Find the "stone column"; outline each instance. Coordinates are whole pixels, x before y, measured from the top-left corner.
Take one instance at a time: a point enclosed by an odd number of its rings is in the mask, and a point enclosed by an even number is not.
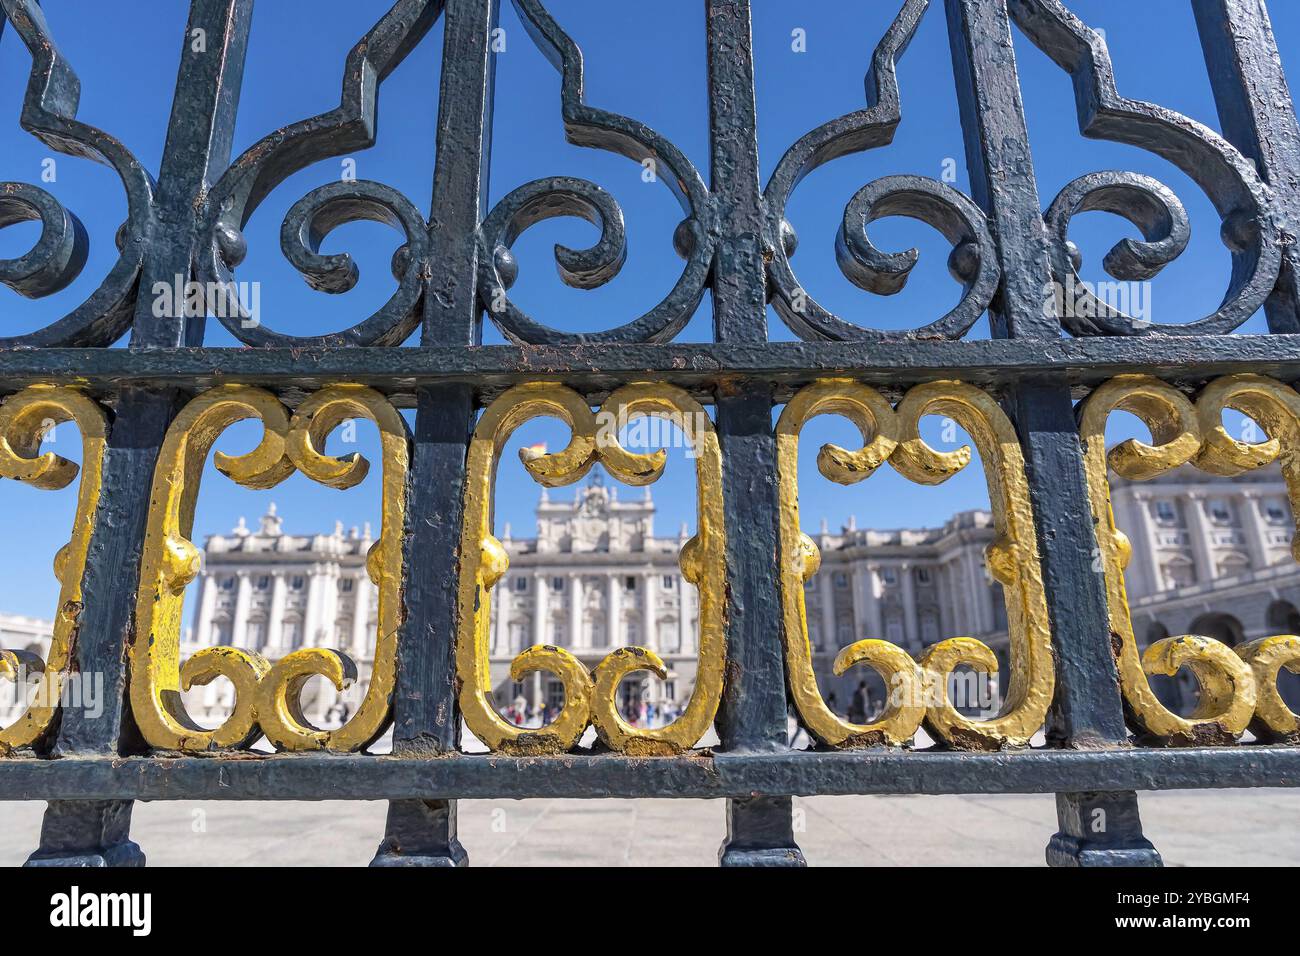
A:
[[[585,646],[583,642],[582,617],[583,605],[581,576],[577,574],[570,574],[568,590],[569,598],[569,641],[570,649],[576,649]]]
[[[211,635],[212,617],[217,595],[217,588],[215,580],[208,573],[201,578],[200,609],[197,622],[194,630],[193,639],[197,646],[210,646],[215,643]]]
[[[859,565],[855,564],[848,568],[838,569],[847,572],[851,599],[853,619],[853,633],[850,643],[867,636],[884,636],[871,631],[869,611],[873,596],[868,593],[868,585],[863,582],[863,570]],[[829,641],[829,647],[834,648],[841,646],[837,627]],[[836,572],[832,571],[832,579]]]
[[[911,563],[903,563],[899,569],[901,592],[904,614],[905,639],[907,648],[917,648],[920,644],[920,640],[915,589],[914,568]]]
[[[367,573],[363,571],[352,579],[355,593],[354,598],[352,632],[350,638],[353,658],[370,657],[368,620],[370,605],[370,590],[372,586]]]
[[[992,632],[995,616],[993,612],[990,578],[986,573],[983,558],[983,546],[973,545],[966,549],[964,562],[967,570],[971,615],[970,626],[975,633],[984,634]]]
[[[499,654],[510,654],[510,634],[511,618],[513,603],[510,599],[510,586],[507,578],[499,581],[491,590],[491,595],[497,604],[497,640],[490,653]]]
[[[316,564],[309,569],[309,576],[306,608],[304,616],[302,647],[318,647],[318,630],[322,627],[323,593],[326,579],[320,566]]]
[[[683,577],[678,577],[677,582],[679,595],[678,636],[678,645],[682,654],[690,654],[695,653],[694,640],[695,636],[691,630],[692,594],[693,586]]]
[[[868,637],[882,639],[886,638],[881,597],[880,570],[878,565],[873,564],[867,566],[864,576],[864,595],[867,615],[865,623],[867,634],[857,633],[854,638]]]
[[[282,646],[283,634],[283,621],[286,599],[286,580],[284,575],[280,573],[275,573],[272,578],[272,596],[268,620],[266,640],[266,646],[277,654]]]
[[[607,646],[612,648],[626,645],[621,626],[621,613],[623,589],[623,576],[616,573],[607,573],[608,596],[607,639]]]
[[[1129,500],[1129,509],[1134,519],[1130,541],[1136,561],[1131,562],[1128,572],[1131,576],[1134,567],[1139,569],[1139,582],[1126,582],[1126,587],[1131,599],[1153,594],[1162,589],[1163,584],[1158,557],[1157,526],[1151,515],[1151,494],[1145,493],[1133,493]]]
[[[1244,489],[1240,496],[1240,506],[1242,514],[1243,530],[1253,571],[1268,567],[1268,553],[1266,528],[1260,514],[1260,495],[1253,489]]]
[[[345,637],[338,633],[338,597],[339,565],[329,563],[325,568],[325,572],[322,596],[322,607],[320,627],[325,631],[321,646],[339,649],[343,644]]]
[[[820,627],[822,642],[814,648],[823,651],[836,647],[837,628],[834,599],[833,578],[834,568],[824,566],[813,579],[817,580],[820,606]]]
[[[1215,568],[1213,562],[1211,532],[1208,519],[1204,511],[1205,494],[1193,491],[1185,496],[1187,507],[1189,529],[1198,583],[1210,582],[1215,576]]]
[[[658,638],[656,612],[658,579],[654,568],[642,578],[642,612],[643,646],[657,652],[661,650],[658,646]]]
[[[532,579],[534,588],[533,644],[537,645],[549,643],[546,630],[549,594],[545,577],[535,573]]]
[[[238,570],[237,575],[237,589],[236,602],[232,620],[231,643],[233,647],[246,647],[246,634],[251,598],[252,582],[248,570]]]

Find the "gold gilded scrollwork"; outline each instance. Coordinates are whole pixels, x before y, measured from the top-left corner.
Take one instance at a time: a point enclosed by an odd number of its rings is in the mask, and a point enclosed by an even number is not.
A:
[[[980,390],[960,382],[934,382],[912,388],[895,411],[878,392],[850,380],[824,380],[804,388],[789,401],[777,425],[784,636],[791,690],[806,727],[825,743],[849,747],[908,741],[923,720],[948,745],[968,750],[1025,745],[1043,722],[1055,685],[1045,598],[1022,455],[1014,429],[996,401]],[[833,666],[836,675],[861,662],[876,669],[890,688],[887,708],[877,721],[863,725],[846,722],[828,709],[818,690],[812,666],[803,584],[819,569],[820,557],[814,542],[800,531],[797,480],[799,434],[807,421],[819,414],[841,414],[861,431],[864,447],[854,452],[829,444],[819,451],[818,468],[828,478],[844,485],[864,479],[887,460],[905,478],[925,485],[944,482],[971,462],[971,451],[937,452],[919,437],[919,420],[927,414],[949,415],[973,437],[983,459],[997,537],[986,553],[989,570],[1006,588],[1012,671],[1002,715],[990,720],[974,720],[958,712],[947,696],[947,681],[953,669],[963,664],[996,673],[997,661],[989,647],[969,637],[951,638],[931,647],[918,664],[898,646],[878,639],[861,640],[841,650]]]
[[[1188,462],[1208,472],[1231,477],[1278,460],[1294,510],[1300,505],[1300,395],[1282,383],[1263,376],[1247,374],[1222,377],[1203,388],[1194,405],[1179,390],[1146,376],[1120,376],[1099,387],[1082,407],[1081,424],[1089,486],[1105,566],[1112,631],[1118,636],[1120,677],[1125,698],[1137,723],[1152,736],[1171,744],[1232,742],[1249,727],[1262,740],[1300,741],[1300,718],[1288,708],[1276,689],[1280,667],[1300,673],[1300,637],[1289,635],[1270,636],[1231,649],[1218,641],[1191,635],[1156,641],[1139,660],[1122,575],[1131,553],[1127,539],[1113,526],[1106,466],[1130,480],[1145,480]],[[1190,718],[1180,717],[1161,705],[1149,688],[1147,674],[1172,675],[1185,664],[1201,686],[1200,702]],[[1151,429],[1155,446],[1129,439],[1106,453],[1103,436],[1107,417],[1116,408],[1134,413]],[[1223,411],[1230,407],[1258,421],[1271,437],[1254,445],[1233,439],[1223,427]],[[1293,553],[1300,561],[1300,534],[1293,542]]]
[[[725,542],[721,494],[721,457],[716,432],[704,409],[682,390],[665,384],[633,383],[611,393],[597,415],[578,393],[557,384],[529,383],[509,389],[483,412],[470,443],[459,591],[460,631],[457,650],[460,703],[467,726],[489,749],[511,753],[559,753],[574,747],[590,722],[610,749],[641,755],[672,754],[689,749],[705,734],[715,715],[721,698],[725,652],[723,625]],[[573,433],[565,449],[549,454],[523,448],[519,456],[532,478],[550,488],[578,482],[598,460],[619,480],[641,486],[658,480],[667,459],[662,449],[646,454],[630,453],[618,443],[618,434],[630,418],[642,415],[663,418],[682,428],[696,462],[698,531],[678,556],[683,575],[699,588],[700,610],[698,669],[694,691],[682,715],[664,728],[646,729],[629,726],[616,711],[616,692],[620,681],[631,672],[646,669],[665,679],[666,667],[655,652],[641,647],[620,648],[607,655],[590,675],[568,650],[548,645],[528,648],[512,661],[511,678],[517,681],[535,670],[554,674],[564,684],[565,704],[552,723],[538,729],[518,728],[500,716],[493,703],[490,670],[490,590],[508,569],[508,555],[491,530],[496,471],[502,448],[516,429],[531,419],[546,416],[563,420]]]
[[[328,387],[311,395],[297,408],[289,428],[286,453],[292,462],[305,476],[333,488],[348,489],[363,481],[369,470],[368,460],[356,453],[334,458],[322,453],[327,436],[345,420],[364,418],[377,424],[382,449],[381,528],[379,539],[370,547],[366,562],[368,576],[378,587],[377,630],[372,672],[366,694],[354,715],[340,728],[325,731],[311,726],[303,716],[299,702],[302,688],[312,676],[324,676],[340,691],[356,679],[356,665],[343,653],[325,648],[303,648],[279,660],[258,687],[257,715],[268,740],[279,749],[355,751],[371,744],[387,730],[396,673],[397,634],[401,621],[402,544],[410,443],[404,419],[380,393],[363,386],[342,384]]]
[[[863,746],[879,743],[900,745],[912,737],[924,718],[923,680],[919,666],[904,650],[884,640],[864,639],[841,649],[832,667],[837,676],[856,664],[867,664],[880,674],[889,689],[887,708],[875,722],[858,725],[844,720],[828,708],[817,686],[808,634],[804,583],[820,569],[821,555],[815,543],[800,530],[797,471],[799,436],[806,422],[820,414],[839,414],[849,419],[861,432],[864,448],[852,452],[835,445],[822,446],[817,459],[820,472],[833,481],[846,485],[868,477],[893,454],[898,444],[899,425],[893,407],[873,389],[848,380],[825,380],[803,388],[790,400],[779,419],[776,431],[780,512],[781,576],[788,679],[791,693],[808,730],[825,743],[837,746]]]
[[[259,388],[229,385],[208,390],[188,403],[168,429],[155,470],[136,610],[136,635],[131,648],[131,708],[145,740],[154,748],[199,751],[246,746],[264,732],[272,744],[282,750],[356,750],[377,739],[386,726],[394,675],[401,578],[401,535],[408,454],[405,422],[381,394],[360,385],[334,385],[312,394],[292,417],[274,395]],[[352,719],[334,732],[312,728],[302,715],[298,697],[307,679],[321,674],[341,690],[357,674],[354,662],[339,652],[314,647],[294,652],[273,665],[257,653],[230,647],[204,647],[180,666],[179,637],[184,590],[200,570],[199,552],[190,539],[203,466],[214,442],[232,423],[255,418],[264,426],[260,443],[245,455],[214,454],[215,468],[245,488],[271,489],[298,469],[314,480],[338,489],[351,487],[365,478],[369,463],[357,453],[334,459],[321,453],[327,435],[345,419],[362,417],[377,422],[383,451],[383,522],[379,540],[371,547],[366,569],[379,587],[378,634],[372,679],[365,699]],[[236,691],[234,711],[219,727],[207,731],[187,715],[180,694],[219,677],[230,680]]]
[[[1195,463],[1204,470],[1230,476],[1277,461],[1286,484],[1293,514],[1297,521],[1297,533],[1292,540],[1292,556],[1300,562],[1300,393],[1274,379],[1250,373],[1222,377],[1206,386],[1196,401],[1196,411],[1205,441]],[[1272,742],[1300,742],[1300,716],[1288,708],[1278,692],[1277,679],[1281,666],[1300,674],[1300,636],[1278,635],[1251,641],[1234,649],[1250,667],[1256,684],[1255,710],[1249,727],[1258,738]],[[1233,408],[1260,423],[1270,438],[1255,445],[1232,440],[1222,425],[1223,409]]]
[[[83,606],[81,584],[102,487],[102,461],[106,438],[106,417],[97,405],[81,392],[69,387],[36,385],[13,395],[0,406],[0,477],[11,478],[42,489],[53,490],[64,488],[80,475],[74,522],[69,542],[61,548],[54,559],[54,572],[60,585],[59,600],[47,661],[24,651],[0,650],[0,678],[18,681],[24,671],[41,674],[29,706],[12,724],[0,730],[0,754],[42,742],[48,733],[61,696]],[[75,422],[82,440],[82,466],[50,452],[39,453],[40,446],[49,429],[65,422]]]

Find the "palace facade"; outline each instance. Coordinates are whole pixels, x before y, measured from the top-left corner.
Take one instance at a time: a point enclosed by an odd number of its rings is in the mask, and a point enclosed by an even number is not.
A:
[[[648,705],[662,718],[687,701],[694,685],[699,611],[696,589],[682,577],[677,556],[689,537],[685,525],[675,535],[657,536],[650,489],[626,499],[594,477],[571,497],[555,500],[544,490],[536,510],[536,535],[516,538],[508,525],[500,536],[511,565],[492,592],[490,660],[497,704],[535,719],[564,701],[560,683],[538,672],[519,684],[509,678],[512,657],[535,643],[565,647],[589,668],[618,646],[641,645],[656,651],[668,666],[668,680],[633,674],[621,691],[625,711]],[[1291,555],[1293,522],[1285,485],[1276,467],[1225,480],[1186,468],[1137,484],[1114,478],[1112,498],[1116,520],[1134,546],[1125,578],[1139,645],[1178,633],[1209,635],[1233,645],[1269,634],[1300,633],[1300,567]],[[948,636],[972,636],[988,644],[1007,667],[1007,626],[1001,586],[986,571],[983,552],[995,537],[991,513],[977,510],[957,513],[940,527],[891,530],[857,528],[854,519],[834,534],[825,525],[813,536],[822,554],[822,570],[807,583],[805,597],[814,660],[824,694],[844,711],[857,681],[873,677],[859,668],[837,679],[830,668],[839,647],[877,635],[916,654]],[[314,534],[290,534],[273,504],[253,528],[242,519],[231,533],[207,538],[192,627],[185,635],[182,658],[205,646],[230,645],[256,650],[272,660],[301,647],[337,647],[358,662],[360,680],[340,701],[353,711],[367,681],[375,642],[377,592],[364,567],[373,538],[369,525]],[[4,646],[45,651],[49,623],[0,615]],[[221,719],[230,690],[218,683],[186,693],[187,704],[198,719]],[[1196,686],[1188,674],[1175,680],[1156,678],[1157,690],[1173,707],[1191,708]],[[315,687],[307,715],[326,723],[346,717],[332,688]],[[1300,706],[1300,678],[1283,674],[1283,694]]]

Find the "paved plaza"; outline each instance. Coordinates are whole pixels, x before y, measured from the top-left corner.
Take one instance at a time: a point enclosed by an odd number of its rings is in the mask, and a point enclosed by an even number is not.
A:
[[[1042,865],[1044,845],[1056,827],[1052,796],[1012,795],[1008,796],[876,796],[820,797],[795,800],[798,841],[814,865]],[[587,800],[461,801],[459,833],[473,865],[712,866],[724,828],[724,805],[718,801],[649,799],[588,801]],[[153,865],[307,866],[362,865],[369,861],[382,834],[386,805],[380,802],[310,803],[171,802],[136,805],[133,834]],[[1300,866],[1300,790],[1153,792],[1140,797],[1145,830],[1171,866]],[[0,865],[19,865],[37,842],[43,803],[0,804]]]

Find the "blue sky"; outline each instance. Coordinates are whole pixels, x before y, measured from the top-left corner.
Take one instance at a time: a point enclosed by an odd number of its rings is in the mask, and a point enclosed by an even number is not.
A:
[[[559,107],[559,77],[528,40],[507,0],[501,13],[507,49],[499,55],[491,200],[534,178],[561,174],[586,177],[611,191],[624,210],[629,240],[628,263],[612,283],[595,291],[571,290],[558,281],[550,249],[558,241],[580,248],[593,240],[595,229],[577,220],[553,220],[529,230],[515,246],[521,273],[511,295],[530,314],[560,329],[585,330],[620,324],[646,311],[673,285],[682,267],[669,242],[681,210],[662,183],[642,183],[639,166],[621,157],[564,143]],[[947,243],[927,227],[905,219],[872,224],[872,240],[885,249],[919,248],[922,258],[904,292],[887,299],[860,291],[838,273],[833,240],[846,202],[861,186],[882,175],[912,173],[937,177],[955,165],[958,189],[968,187],[941,0],[936,0],[898,69],[904,118],[893,146],[832,162],[797,188],[787,210],[802,240],[792,265],[816,299],[852,322],[902,329],[930,321],[956,303],[959,290],[946,273]],[[708,122],[703,5],[699,0],[668,0],[652,7],[587,0],[551,0],[547,7],[584,50],[589,103],[638,118],[673,140],[708,179]],[[901,5],[895,0],[807,0],[798,4],[755,0],[754,31],[762,169],[766,177],[789,144],[820,123],[863,105],[863,80],[873,48]],[[1083,139],[1078,133],[1069,78],[1019,34],[1015,38],[1042,203],[1080,174],[1113,167],[1147,173],[1169,184],[1187,206],[1194,230],[1190,248],[1153,282],[1154,320],[1185,321],[1211,312],[1228,284],[1229,261],[1208,199],[1177,169],[1141,150]],[[161,155],[187,3],[138,3],[140,15],[123,16],[124,6],[49,0],[43,5],[57,41],[83,81],[80,117],[115,134],[155,172]],[[259,0],[234,144],[237,154],[276,127],[327,110],[337,103],[344,56],[388,5],[354,0]],[[33,303],[0,286],[6,335],[31,330],[65,313],[95,288],[116,257],[110,237],[125,217],[125,200],[112,170],[51,151],[16,126],[31,59],[9,29],[0,41],[0,178],[42,184],[85,221],[92,241],[88,265],[69,290]],[[305,335],[348,326],[386,300],[393,287],[387,264],[401,238],[386,226],[350,224],[330,235],[325,251],[350,251],[361,268],[361,283],[346,295],[330,296],[310,290],[279,252],[278,231],[286,210],[310,189],[339,178],[342,157],[317,162],[276,189],[248,224],[248,255],[237,278],[260,282],[263,321],[279,331]],[[1219,128],[1189,4],[1181,0],[1074,0],[1070,5],[1087,23],[1106,30],[1121,93],[1161,104]],[[937,488],[914,487],[887,470],[852,488],[834,486],[817,475],[811,453],[825,440],[853,444],[853,428],[841,420],[821,419],[806,428],[801,480],[804,526],[814,530],[824,516],[835,529],[854,514],[860,526],[892,527],[939,524],[954,511],[988,504],[977,466]],[[359,177],[391,184],[427,212],[431,183],[442,37],[440,24],[382,86],[378,145],[352,156]],[[2,552],[0,610],[49,617],[56,594],[50,563],[70,524],[73,491],[44,492],[0,482],[0,505],[10,546]],[[301,533],[378,519],[377,474],[346,494],[294,477],[270,492],[245,492],[209,470],[195,523],[196,541],[246,516],[250,523],[275,499],[290,531]],[[562,445],[564,429],[538,421],[520,430],[503,460],[497,504],[498,530],[509,521],[516,535],[531,534],[536,492],[516,460],[514,448],[539,441]],[[692,465],[676,450],[656,490],[661,534],[693,521]],[[1071,235],[1084,251],[1084,278],[1101,280],[1100,259],[1113,242],[1136,233],[1118,218],[1092,212],[1077,218]],[[1271,11],[1285,61],[1300,63],[1300,5],[1275,0]],[[34,223],[0,230],[0,257],[21,256],[36,238]],[[708,341],[712,327],[707,298],[679,341]],[[217,446],[228,451],[251,447],[256,430],[237,426]],[[373,432],[363,424],[355,446],[330,445],[376,457]],[[52,447],[77,459],[75,434],[65,426]],[[236,344],[214,321],[206,344]],[[791,333],[771,314],[770,337],[789,340]],[[56,181],[42,183],[42,162],[55,159]],[[929,421],[926,437],[943,445],[940,422]],[[791,48],[794,30],[805,31],[806,52]],[[1240,331],[1263,331],[1258,317]],[[503,341],[489,326],[485,342]],[[971,334],[988,335],[984,321]]]

